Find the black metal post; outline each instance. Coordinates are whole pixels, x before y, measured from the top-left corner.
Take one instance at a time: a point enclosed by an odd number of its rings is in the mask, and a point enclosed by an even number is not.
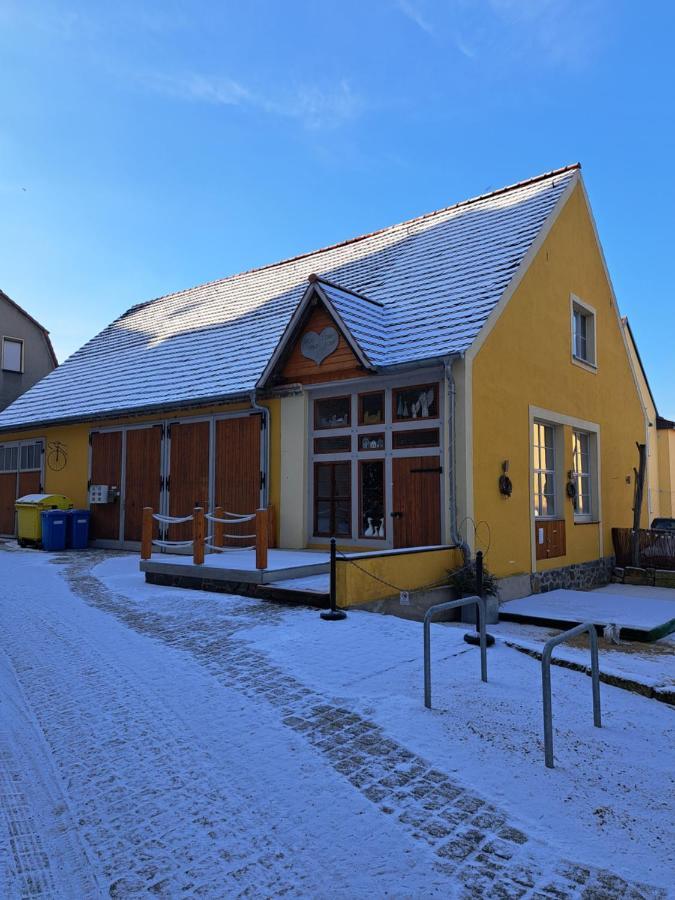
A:
[[[476,592],[478,596],[483,597],[483,551],[476,551]],[[476,629],[475,633],[465,633],[464,639],[468,644],[476,645],[480,645],[480,607],[476,604]],[[487,633],[485,634],[487,646],[492,646],[495,641],[494,636]]]
[[[335,538],[331,538],[330,545],[330,609],[321,612],[320,617],[325,620],[334,621],[341,620],[346,618],[346,613],[342,610],[337,609],[336,602],[336,542]]]

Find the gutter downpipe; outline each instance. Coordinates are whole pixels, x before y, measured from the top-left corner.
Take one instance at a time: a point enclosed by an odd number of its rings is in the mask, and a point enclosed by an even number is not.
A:
[[[456,474],[457,470],[456,457],[456,387],[452,367],[453,360],[459,358],[458,356],[445,358],[444,369],[447,386],[449,405],[449,420],[448,429],[449,451],[448,457],[450,466],[449,483],[449,496],[450,533],[452,542],[462,550],[464,565],[468,564],[471,558],[471,553],[469,545],[459,534],[457,516],[457,493]]]
[[[268,408],[259,404],[256,398],[256,391],[252,390],[249,395],[251,408],[262,415],[264,434],[262,460],[262,476],[263,480],[262,491],[262,507],[267,509],[269,498],[269,467],[270,445],[270,412]]]

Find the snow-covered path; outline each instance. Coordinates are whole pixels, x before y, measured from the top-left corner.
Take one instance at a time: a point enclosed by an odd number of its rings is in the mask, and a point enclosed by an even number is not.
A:
[[[29,553],[1,553],[0,668],[5,722],[0,749],[4,791],[0,810],[2,897],[191,896],[415,896],[660,896],[658,891],[637,887],[611,874],[611,859],[597,859],[600,868],[577,864],[521,830],[504,811],[488,803],[456,774],[450,775],[344,698],[339,704],[303,671],[302,645],[292,648],[300,664],[264,647],[270,636],[286,634],[306,613],[248,600],[138,585],[132,559],[110,560],[92,574],[96,553],[58,557]],[[318,649],[306,643],[309,663]]]

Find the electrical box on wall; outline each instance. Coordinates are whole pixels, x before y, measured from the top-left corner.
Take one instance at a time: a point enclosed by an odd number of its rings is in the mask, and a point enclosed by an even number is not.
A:
[[[119,489],[113,486],[92,484],[89,489],[89,503],[93,505],[96,504],[106,504],[114,502],[119,496]]]

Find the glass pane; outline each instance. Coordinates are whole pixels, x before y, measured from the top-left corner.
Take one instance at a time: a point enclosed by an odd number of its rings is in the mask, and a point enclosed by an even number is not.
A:
[[[358,449],[362,451],[379,450],[383,450],[385,446],[385,439],[384,434],[371,434],[367,435],[363,435],[358,437]]]
[[[320,534],[330,534],[331,528],[331,502],[327,501],[317,501],[316,506],[316,532]]]
[[[351,498],[351,464],[347,463],[337,463],[334,465],[335,477],[335,498]]]
[[[350,413],[351,397],[341,397],[319,400],[315,401],[315,420],[314,424],[316,429],[327,428],[337,428],[350,426]]]
[[[438,418],[438,385],[426,385],[410,388],[394,390],[394,417],[398,420],[411,420],[421,418]]]
[[[316,476],[316,489],[317,497],[323,499],[330,499],[332,496],[332,466],[329,464],[319,464],[315,466]]]
[[[361,485],[361,521],[360,532],[363,537],[385,538],[384,489],[384,460],[375,461],[362,463],[360,467]]]
[[[8,339],[4,339],[3,343],[2,364],[2,368],[9,371],[17,372],[21,372],[22,354],[22,344],[21,342]]]
[[[430,447],[439,445],[439,429],[421,429],[419,430],[410,430],[394,432],[392,445],[394,449],[402,449],[414,447]]]
[[[359,400],[359,423],[363,425],[369,425],[380,424],[384,422],[384,410],[385,396],[382,391],[377,393],[360,395]]]
[[[351,449],[351,435],[337,436],[317,438],[314,439],[314,453],[330,453],[349,452]]]
[[[335,505],[335,534],[343,536],[351,536],[351,506],[350,502],[339,501]]]

